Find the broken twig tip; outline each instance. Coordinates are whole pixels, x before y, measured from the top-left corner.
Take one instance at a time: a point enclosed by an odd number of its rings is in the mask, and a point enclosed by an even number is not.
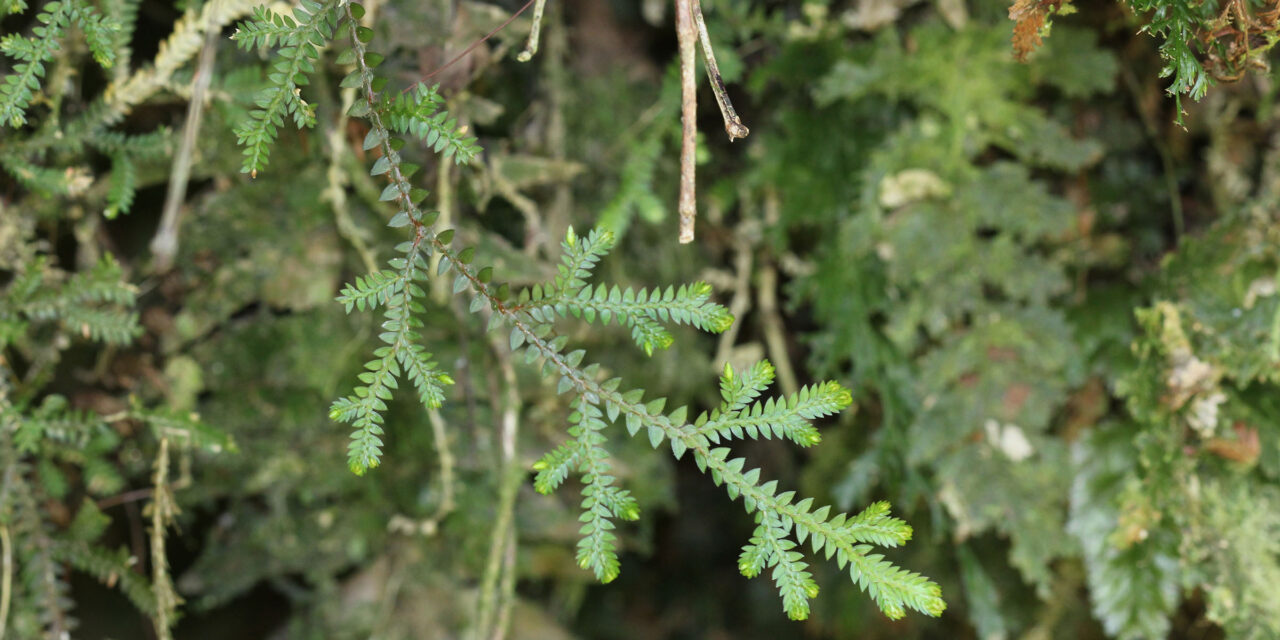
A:
[[[748,136],[750,132],[749,128],[742,124],[740,121],[736,122],[726,122],[725,127],[726,131],[728,134],[730,142],[732,142],[740,138],[744,138]]]

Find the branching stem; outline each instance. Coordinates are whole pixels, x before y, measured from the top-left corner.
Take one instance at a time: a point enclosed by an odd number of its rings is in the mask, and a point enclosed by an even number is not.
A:
[[[674,453],[690,452],[700,469],[725,485],[732,498],[741,496],[749,511],[757,514],[758,523],[776,523],[759,535],[781,538],[790,530],[800,543],[810,534],[816,549],[823,539],[829,553],[839,553],[841,568],[848,564],[853,579],[871,593],[890,618],[902,617],[905,605],[936,616],[945,608],[935,583],[892,566],[879,555],[870,555],[870,547],[849,527],[843,514],[829,521],[826,507],[810,512],[810,500],[792,503],[793,493],[777,494],[775,482],[759,484],[759,470],[742,471],[742,460],[729,460],[727,448],[712,448],[710,441],[681,417],[665,415],[629,391],[619,391],[617,385],[598,382],[589,370],[576,367],[582,354],[562,354],[551,336],[534,326],[533,318],[506,298],[506,288],[490,282],[488,270],[478,271],[449,246],[454,233],[433,231],[434,214],[425,215],[415,202],[414,192],[403,170],[390,133],[376,107],[378,103],[363,44],[352,29],[351,40],[356,63],[362,72],[361,88],[369,104],[370,146],[378,146],[386,159],[386,176],[392,183],[390,193],[415,230],[410,252],[424,244],[461,276],[454,290],[469,288],[474,292],[473,312],[488,307],[491,327],[506,324],[523,337],[522,342],[544,361],[544,372],[558,374],[565,391],[573,390],[585,403],[608,406],[617,417],[649,428],[656,444],[664,439],[671,442]],[[509,527],[519,469],[509,464],[514,453],[514,425],[502,428],[502,449],[509,474],[503,474],[498,530]],[[766,540],[774,560],[769,566],[782,563],[792,567],[784,573],[792,575],[803,573],[797,552],[788,551],[793,544]],[[492,605],[481,604],[480,629],[484,628],[492,615]],[[681,33],[692,37],[690,14],[684,11]],[[499,557],[506,554],[507,544],[499,544]],[[349,19],[353,18],[349,4],[342,5]],[[692,46],[693,39],[687,36],[684,43]],[[507,380],[508,391],[513,388],[513,380]],[[798,616],[808,613],[805,604]]]

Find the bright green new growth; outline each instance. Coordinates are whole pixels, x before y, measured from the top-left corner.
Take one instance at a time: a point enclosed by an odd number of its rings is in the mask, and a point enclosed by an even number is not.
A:
[[[1164,39],[1158,50],[1166,63],[1159,76],[1174,78],[1167,91],[1176,98],[1179,120],[1182,114],[1181,97],[1185,94],[1199,101],[1206,93],[1211,81],[1196,52],[1202,47],[1195,36],[1207,23],[1215,18],[1218,11],[1218,3],[1195,3],[1184,0],[1128,0],[1134,12],[1143,13],[1152,12],[1150,21],[1142,30]]]
[[[267,166],[271,147],[278,137],[285,116],[290,115],[298,129],[315,127],[316,121],[314,107],[301,98],[301,88],[309,84],[308,75],[314,72],[321,51],[334,36],[334,28],[340,14],[338,0],[302,0],[291,17],[274,13],[263,7],[257,9],[252,19],[245,22],[232,38],[244,49],[279,47],[268,80],[270,85],[256,99],[257,109],[251,111],[249,119],[236,129],[239,144],[244,146],[242,172],[254,176]],[[475,137],[468,137],[442,107],[443,99],[436,88],[419,83],[414,92],[393,97],[383,94],[378,107],[388,129],[400,133],[410,133],[423,140],[436,152],[461,164],[470,162],[479,151]],[[341,88],[359,88],[361,75],[354,72],[340,83]],[[372,38],[372,30],[357,26],[355,34],[365,42]],[[336,60],[340,64],[353,64],[352,52],[348,49]],[[379,54],[371,53],[365,63],[375,68],[383,60]],[[374,78],[374,91],[380,91],[386,80]]]
[[[105,19],[91,6],[81,0],[57,0],[44,5],[36,18],[41,24],[32,29],[33,37],[25,37],[18,34],[9,34],[0,39],[0,51],[19,62],[13,66],[12,73],[0,81],[0,121],[16,129],[27,123],[26,110],[41,87],[40,81],[46,73],[45,63],[52,59],[59,46],[59,40],[69,26],[76,25],[82,30],[95,61],[104,69],[109,69],[115,60],[115,39],[119,26]],[[22,1],[6,4],[0,14],[17,13],[27,8]]]
[[[734,320],[726,309],[710,300],[710,287],[703,283],[641,291],[586,284],[593,268],[612,246],[613,235],[596,230],[581,238],[570,229],[563,243],[564,255],[556,277],[512,297],[508,286],[492,283],[493,267],[474,267],[475,248],[453,248],[454,231],[433,229],[438,214],[418,207],[428,193],[408,182],[417,167],[401,161],[402,142],[391,131],[421,132],[408,122],[404,102],[379,95],[386,82],[372,72],[384,58],[366,49],[373,32],[358,24],[365,11],[359,3],[345,3],[334,36],[351,44],[338,58],[356,67],[341,84],[358,90],[350,115],[366,118],[371,128],[362,147],[380,152],[370,174],[389,179],[381,200],[396,203],[399,210],[388,223],[392,228],[411,227],[412,237],[397,248],[403,257],[345,287],[338,298],[348,311],[384,307],[381,341],[352,395],[334,402],[329,416],[354,427],[348,453],[348,466],[359,475],[380,463],[385,411],[403,374],[415,383],[420,404],[431,410],[443,403],[443,387],[452,382],[418,343],[430,258],[438,259],[437,278],[455,270],[453,293],[472,292],[470,312],[486,314],[490,331],[509,326],[511,350],[523,349],[526,364],[541,363],[542,376],[557,379],[557,393],[572,393],[569,440],[535,463],[537,491],[548,494],[575,473],[584,482],[578,562],[606,583],[619,575],[614,519],[635,520],[640,508],[630,493],[614,484],[605,429],[621,420],[632,437],[644,432],[654,449],[667,442],[677,460],[689,452],[698,467],[755,516],[758,526],[743,552],[740,568],[749,578],[769,569],[791,619],[805,619],[817,587],[797,546],[805,544],[835,560],[890,618],[900,618],[908,607],[935,617],[946,608],[937,585],[925,577],[900,569],[872,551],[874,545],[894,547],[910,539],[911,527],[888,515],[888,505],[878,502],[854,518],[825,506],[814,510],[812,498],[796,500],[794,491],[779,492],[776,481],[761,482],[759,469],[745,470],[745,458],[731,458],[729,448],[712,446],[727,438],[785,437],[807,447],[820,439],[810,420],[835,413],[851,404],[851,394],[835,382],[820,383],[784,398],[752,403],[772,381],[773,368],[763,361],[740,376],[727,366],[721,380],[725,404],[690,424],[686,406],[664,413],[665,398],[644,400],[644,389],[623,390],[621,377],[602,380],[599,363],[584,364],[584,350],[565,351],[569,337],[556,334],[552,322],[564,316],[624,324],[645,353],[670,346],[672,338],[664,323],[688,324],[710,332],[723,332]],[[292,27],[262,12],[241,33],[261,34]],[[439,99],[419,86],[416,96],[424,114],[433,112]],[[426,144],[447,157],[451,144],[442,133],[433,142],[427,129]],[[280,38],[285,62],[297,53],[296,40]],[[438,113],[430,120],[451,131],[453,121]],[[247,156],[263,139],[243,137]]]

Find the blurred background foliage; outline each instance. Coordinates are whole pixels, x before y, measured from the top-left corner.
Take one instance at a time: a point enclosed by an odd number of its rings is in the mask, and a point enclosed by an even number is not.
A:
[[[938,580],[949,605],[943,617],[889,621],[833,567],[814,563],[823,593],[809,622],[787,622],[770,584],[737,575],[737,550],[751,523],[691,466],[616,437],[617,474],[650,516],[619,530],[627,552],[618,581],[601,587],[575,565],[576,496],[539,496],[524,482],[514,502],[519,544],[509,638],[1280,638],[1280,295],[1280,119],[1268,65],[1277,8],[1264,2],[1015,3],[980,0],[703,0],[723,75],[753,135],[730,146],[702,84],[699,237],[694,245],[675,244],[679,95],[670,7],[665,1],[551,0],[540,53],[528,64],[513,60],[531,24],[525,15],[430,80],[485,151],[461,167],[410,145],[433,206],[515,287],[552,275],[566,227],[604,226],[622,238],[601,278],[637,286],[706,279],[739,321],[721,337],[678,331],[673,348],[646,359],[620,329],[579,329],[571,336],[607,366],[678,404],[713,408],[718,368],[771,358],[783,391],[829,377],[853,389],[857,408],[822,424],[823,444],[801,452],[774,441],[745,442],[741,450],[773,476],[843,510],[888,498],[917,536],[893,561]],[[378,332],[371,316],[347,316],[333,299],[341,284],[387,260],[396,241],[361,149],[362,125],[343,116],[342,69],[328,58],[305,93],[319,126],[302,134],[285,127],[265,172],[243,176],[234,134],[265,77],[261,56],[195,29],[191,46],[177,41],[186,20],[224,37],[258,2],[102,2],[101,13],[137,21],[110,70],[96,66],[79,36],[64,37],[23,125],[0,136],[0,348],[13,412],[4,414],[5,473],[34,486],[39,504],[2,503],[6,515],[36,509],[54,533],[95,515],[97,543],[136,558],[117,570],[152,574],[142,507],[162,431],[138,430],[143,405],[192,413],[236,447],[181,452],[168,559],[182,606],[177,638],[452,638],[464,631],[479,591],[502,482],[496,428],[505,410],[518,414],[524,468],[564,438],[566,407],[532,369],[509,377],[482,324],[439,284],[422,335],[457,384],[438,413],[401,401],[389,414],[384,465],[360,479],[344,469],[348,431],[326,417]],[[460,0],[377,1],[373,28],[392,80],[408,87],[502,23],[519,3]],[[79,323],[48,331],[26,323],[18,286],[33,274],[111,271],[135,284],[134,324],[103,348],[75,342]],[[150,638],[151,625],[90,576],[67,571],[81,638]],[[87,455],[31,455],[11,442],[13,424],[72,409],[117,420],[97,425]],[[198,64],[209,69],[195,145],[183,145]],[[35,11],[8,2],[3,33],[29,33]],[[150,242],[160,228],[176,234],[167,262]],[[38,628],[15,608],[12,632]],[[150,64],[186,46],[176,67]]]

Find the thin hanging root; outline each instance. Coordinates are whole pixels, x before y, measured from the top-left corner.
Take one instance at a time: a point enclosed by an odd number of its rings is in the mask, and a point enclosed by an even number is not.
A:
[[[733,107],[720,73],[705,24],[699,0],[688,0],[692,19],[695,24],[703,50],[708,73],[715,97],[725,122],[725,128],[731,142],[738,138],[746,138],[750,131],[743,123]]]
[[[678,207],[680,221],[679,242],[683,244],[692,242],[694,238],[694,225],[696,217],[695,191],[696,187],[696,80],[695,76],[696,58],[696,35],[689,4],[690,0],[676,0],[676,25],[680,58],[682,102],[682,133],[680,189]]]
[[[527,62],[537,53],[539,44],[541,25],[543,19],[546,2],[546,0],[536,0],[532,19],[533,23],[527,42],[525,49],[517,55],[517,60],[521,62]]]

